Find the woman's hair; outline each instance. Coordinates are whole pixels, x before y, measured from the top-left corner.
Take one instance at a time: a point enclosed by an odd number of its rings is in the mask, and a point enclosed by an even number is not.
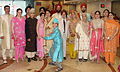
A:
[[[21,8],[19,8],[16,10],[18,12],[20,9],[22,13],[23,12]]]
[[[103,11],[103,14],[106,10],[109,14],[109,11],[110,10],[106,9]]]
[[[40,13],[40,18],[42,15],[43,14],[44,14],[45,17],[45,13],[44,13]]]
[[[11,8],[10,7],[9,5],[5,5],[4,8],[5,9],[7,7]]]
[[[62,10],[61,15],[64,13],[66,14],[66,18],[67,16],[67,11],[66,10]]]
[[[46,11],[45,7],[40,7],[39,10],[40,13],[41,9],[43,9],[45,13]]]
[[[101,19],[101,12],[97,10],[97,12],[96,10],[94,14],[96,15],[96,13],[99,13]]]
[[[26,14],[27,13],[27,9],[30,8],[31,10],[32,7],[31,6],[27,6],[25,9]]]

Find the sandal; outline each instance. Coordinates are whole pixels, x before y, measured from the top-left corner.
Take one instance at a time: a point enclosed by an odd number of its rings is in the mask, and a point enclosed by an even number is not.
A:
[[[63,70],[63,68],[58,68],[54,71],[57,72],[59,72]]]

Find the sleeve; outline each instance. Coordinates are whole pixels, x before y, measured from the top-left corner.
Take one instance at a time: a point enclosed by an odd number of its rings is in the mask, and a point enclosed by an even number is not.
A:
[[[45,40],[50,40],[55,38],[58,33],[58,30],[55,30],[57,31],[53,31],[55,32],[50,35],[51,36],[44,37]]]
[[[77,34],[79,32],[80,24],[78,22],[75,30]]]
[[[0,37],[3,36],[3,21],[1,17],[0,18]]]
[[[26,18],[25,23],[25,29],[26,39],[29,39],[30,38],[30,34],[29,29],[28,20]]]

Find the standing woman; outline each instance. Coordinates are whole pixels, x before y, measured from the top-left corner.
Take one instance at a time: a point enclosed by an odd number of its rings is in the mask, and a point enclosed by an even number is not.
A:
[[[29,12],[30,16],[31,17],[27,18],[25,22],[26,22],[25,26],[26,40],[26,48],[25,49],[28,60],[28,62],[31,62],[31,60],[37,61],[36,57],[35,56],[35,55],[37,51],[37,38],[36,40],[37,34],[36,29],[37,23],[37,19],[35,17],[35,10],[33,7]]]
[[[87,20],[87,15],[84,13],[82,13],[82,20],[77,24],[76,28],[76,32],[77,36],[76,34],[77,38],[76,39],[77,43],[75,45],[78,51],[78,55],[79,61],[84,61],[85,63],[88,59],[89,52],[90,48],[89,45],[90,41],[89,36],[89,22]],[[78,46],[78,44],[79,44],[79,45]]]
[[[44,23],[44,19],[45,15],[44,13],[40,13],[40,18],[37,23],[37,37],[38,35],[37,42],[37,47],[38,57],[39,55],[40,59],[43,59],[44,55],[44,39],[42,38],[40,38],[40,36],[44,36],[45,30],[44,25],[45,27]]]
[[[91,23],[92,34],[90,42],[91,55],[92,55],[94,60],[97,60],[97,63],[99,63],[100,57],[100,52],[101,54],[104,50],[103,41],[103,35],[104,21],[101,19],[100,18],[101,14],[100,11],[96,11],[95,14],[95,19],[92,20]]]
[[[53,25],[52,27],[53,19],[55,18],[51,17],[51,14],[49,10],[46,10],[45,19],[45,36],[47,36],[51,33],[53,32]],[[46,40],[45,43],[45,47],[46,53],[49,53],[51,46],[52,48],[53,40]]]
[[[25,19],[22,15],[22,9],[18,8],[20,9],[17,9],[17,15],[16,16],[12,18],[12,30],[11,28],[12,32],[12,37],[14,41],[15,51],[15,58],[17,61],[18,63],[19,56],[23,61],[24,52],[24,48],[26,44],[25,33]]]
[[[73,58],[71,59],[76,58],[77,51],[74,50],[75,46],[74,45],[75,41],[75,37],[76,31],[75,33],[76,26],[79,20],[79,18],[77,14],[74,10],[71,10],[70,15],[69,22],[70,20],[69,27],[69,37],[68,35],[69,40],[68,45],[70,53],[70,58]]]
[[[111,11],[109,14],[109,17],[105,24],[105,59],[108,64],[111,63],[109,64],[114,64],[115,62],[115,58],[116,54],[117,46],[119,42],[117,40],[119,39],[118,34],[119,36],[119,23],[115,20],[114,19],[114,15]]]

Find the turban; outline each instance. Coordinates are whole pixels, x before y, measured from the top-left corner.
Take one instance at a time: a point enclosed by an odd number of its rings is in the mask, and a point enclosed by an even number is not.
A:
[[[62,5],[60,4],[56,4],[55,9],[56,9],[59,5],[62,10]]]
[[[87,4],[86,3],[82,3],[80,6],[81,9],[84,5],[86,9],[87,8]]]
[[[54,18],[53,23],[55,23],[59,24],[59,22],[57,18]]]

